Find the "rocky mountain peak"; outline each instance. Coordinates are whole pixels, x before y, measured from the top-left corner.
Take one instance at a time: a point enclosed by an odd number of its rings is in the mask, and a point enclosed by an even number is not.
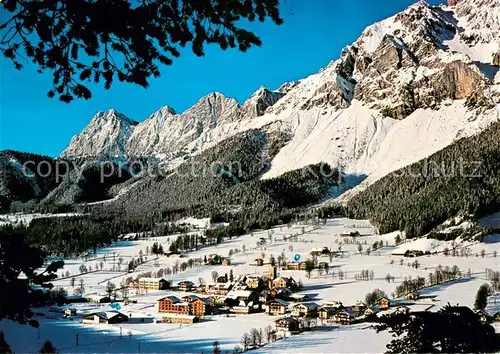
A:
[[[120,122],[124,122],[125,124],[134,125],[138,124],[139,123],[129,118],[125,115],[123,113],[119,112],[112,108],[111,109],[97,112],[93,118],[92,120],[98,122],[109,122],[115,120]]]
[[[251,119],[264,115],[267,109],[272,106],[281,98],[286,94],[278,91],[270,91],[262,85],[244,104],[241,109],[240,115],[242,118]]]
[[[71,144],[67,150],[74,154],[88,154],[123,151],[125,155],[156,155],[169,162],[189,154],[194,154],[238,133],[250,129],[260,129],[262,125],[306,137],[314,127],[320,126],[332,116],[362,106],[370,117],[389,117],[401,120],[411,116],[420,109],[440,110],[455,100],[464,100],[468,107],[491,105],[495,99],[495,90],[488,91],[493,82],[500,82],[497,65],[500,65],[499,0],[460,0],[447,6],[433,6],[424,1],[419,1],[396,15],[367,27],[358,40],[343,49],[339,58],[314,74],[299,81],[285,83],[275,92],[261,86],[241,107],[237,101],[218,92],[211,93],[198,100],[196,104],[178,115],[170,106],[163,107],[138,125],[114,110],[99,113],[101,123],[92,122]],[[301,119],[311,113],[317,121],[299,128],[308,119]],[[333,151],[339,147],[341,138],[335,135],[336,144],[327,152],[336,155]],[[385,120],[379,124],[388,124],[394,120]],[[108,120],[114,124],[103,124]],[[357,123],[348,121],[351,126]],[[312,158],[309,162],[318,162]]]
[[[182,114],[184,117],[188,117],[192,120],[200,121],[212,127],[218,124],[231,122],[237,119],[240,108],[240,106],[236,100],[232,98],[228,98],[219,92],[213,92],[201,98],[197,103]]]
[[[177,114],[174,108],[171,107],[167,105],[161,107],[159,111],[163,114],[166,115],[175,115]]]
[[[125,144],[132,133],[134,128],[138,123],[119,112],[113,109],[104,111],[100,111],[93,117],[91,121],[80,134],[73,136],[69,146],[62,152],[61,156],[65,157],[82,156],[97,156],[101,155],[114,156],[121,156],[125,155]]]

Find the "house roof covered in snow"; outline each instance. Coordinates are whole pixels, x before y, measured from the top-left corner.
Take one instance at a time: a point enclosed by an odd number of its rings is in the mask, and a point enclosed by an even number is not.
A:
[[[288,306],[289,304],[289,303],[283,300],[279,299],[275,299],[268,301],[267,304],[277,303],[284,306]]]
[[[92,312],[84,315],[83,317],[96,316],[108,320],[113,318],[119,315],[125,316],[127,316],[117,311],[103,311],[101,312]]]
[[[252,295],[252,291],[244,290],[231,290],[227,295],[228,298],[237,299],[235,298],[242,297],[249,297]]]
[[[159,301],[167,300],[167,299],[172,302],[174,303],[178,303],[182,301],[181,299],[176,296],[172,295],[170,295],[165,297],[164,297],[158,300]]]
[[[158,278],[142,277],[144,278],[139,278],[139,281],[148,282],[154,282],[152,283],[163,281],[168,281],[163,278]]]
[[[294,305],[293,307],[305,306],[306,307],[309,309],[315,309],[319,307],[320,306],[316,303],[312,302],[307,302],[303,303],[299,303]]]

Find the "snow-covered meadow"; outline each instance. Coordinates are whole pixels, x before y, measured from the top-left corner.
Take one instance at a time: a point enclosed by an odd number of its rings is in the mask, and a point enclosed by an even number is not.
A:
[[[148,254],[154,242],[159,242],[166,249],[178,235],[173,235],[133,241],[120,241],[109,247],[100,249],[86,261],[82,259],[68,259],[62,273],[64,277],[55,281],[54,286],[65,288],[70,295],[83,279],[86,294],[103,294],[108,280],[118,285],[127,278],[142,273],[172,266],[177,262],[217,254],[228,257],[230,250],[240,249],[231,258],[231,266],[197,266],[166,278],[174,283],[183,280],[212,282],[212,271],[222,275],[233,271],[234,276],[267,273],[268,268],[253,265],[256,258],[263,257],[267,262],[272,254],[275,258],[284,253],[288,261],[299,255],[302,260],[308,259],[312,249],[326,247],[343,251],[343,256],[330,260],[326,257],[318,260],[330,263],[329,275],[313,272],[309,279],[305,272],[281,270],[280,275],[290,276],[303,283],[302,294],[307,294],[317,302],[338,301],[348,305],[365,298],[366,293],[378,288],[390,295],[406,277],[428,276],[439,264],[443,267],[457,265],[464,274],[470,269],[472,277],[423,290],[423,294],[437,296],[433,299],[420,300],[413,306],[419,310],[433,306],[431,310],[436,310],[447,303],[472,306],[478,287],[485,282],[485,268],[499,270],[499,264],[493,252],[500,251],[500,237],[490,235],[484,243],[468,245],[471,250],[469,258],[445,256],[441,253],[419,257],[420,266],[417,270],[407,264],[414,260],[393,255],[396,233],[378,236],[368,221],[336,218],[319,225],[276,226],[272,231],[260,231],[234,238],[216,246],[203,248],[180,259]],[[155,323],[161,316],[156,309],[156,301],[167,294],[186,295],[169,291],[162,291],[137,294],[132,290],[128,296],[137,303],[121,304],[121,312],[132,316],[130,322],[117,325],[82,325],[77,318],[69,319],[43,308],[34,311],[46,313],[50,318],[39,316],[40,330],[7,321],[0,322],[0,330],[4,331],[8,342],[16,352],[33,352],[39,349],[44,340],[49,339],[63,352],[210,352],[214,340],[218,340],[223,351],[231,350],[240,343],[242,335],[254,328],[260,329],[274,324],[275,318],[262,313],[247,315],[207,316],[199,323],[187,325]],[[353,326],[324,327],[273,343],[260,349],[262,353],[271,351],[283,352],[382,352],[390,339],[389,333],[377,334],[367,323]],[[82,303],[73,305],[81,312],[112,310],[109,304]],[[418,246],[427,247],[434,245],[434,241],[422,239],[405,243],[399,246],[414,249]],[[130,260],[138,257],[141,252],[146,261],[131,273],[125,271]],[[355,280],[355,275],[363,270],[373,271],[374,276],[372,281]],[[361,243],[363,250],[360,255],[358,243],[345,243],[347,234],[357,231],[361,235],[355,239]],[[365,250],[381,240],[383,245],[367,254]],[[93,269],[90,273],[79,275],[81,264]],[[386,282],[387,273],[394,277],[394,282]],[[267,241],[265,245],[256,245],[262,237]],[[339,269],[346,274],[342,280],[338,276]],[[70,280],[75,277],[75,286]],[[75,341],[78,332],[78,347]],[[485,256],[480,255],[484,248]]]

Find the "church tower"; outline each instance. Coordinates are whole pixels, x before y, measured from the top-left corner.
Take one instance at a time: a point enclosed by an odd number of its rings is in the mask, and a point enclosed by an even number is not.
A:
[[[269,266],[268,281],[268,286],[270,290],[272,287],[272,283],[275,278],[276,280],[277,274],[277,267],[275,266],[271,265]]]

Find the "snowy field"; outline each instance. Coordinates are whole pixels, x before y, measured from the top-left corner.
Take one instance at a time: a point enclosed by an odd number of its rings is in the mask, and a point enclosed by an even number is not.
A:
[[[83,280],[86,294],[102,294],[109,280],[117,286],[128,277],[134,277],[141,273],[174,266],[176,262],[217,254],[228,257],[230,250],[239,249],[238,254],[231,256],[231,266],[198,266],[165,278],[173,282],[188,280],[198,284],[200,277],[207,283],[212,282],[212,272],[216,271],[220,276],[233,270],[234,275],[266,274],[269,268],[254,266],[254,259],[264,256],[265,262],[272,254],[276,259],[282,252],[290,262],[298,254],[302,260],[308,259],[312,249],[326,247],[343,251],[343,256],[331,259],[319,257],[319,261],[329,262],[330,275],[314,273],[308,279],[304,271],[279,271],[280,275],[289,276],[303,283],[302,294],[307,294],[320,304],[326,301],[340,301],[345,305],[353,304],[358,300],[364,300],[366,293],[378,288],[390,295],[405,278],[427,277],[439,264],[443,267],[457,265],[464,274],[470,269],[471,277],[423,290],[424,295],[436,295],[434,299],[419,300],[414,306],[414,310],[436,310],[448,303],[472,306],[478,287],[485,282],[485,268],[498,270],[500,265],[493,253],[500,250],[500,236],[489,236],[485,243],[469,245],[470,254],[467,258],[447,256],[440,254],[419,257],[420,266],[417,270],[407,265],[415,259],[393,255],[396,233],[378,236],[368,221],[334,218],[319,226],[307,225],[281,226],[269,231],[254,232],[225,242],[217,246],[206,247],[179,259],[148,254],[154,242],[160,243],[166,251],[178,234],[135,241],[121,241],[99,250],[86,261],[82,259],[68,259],[59,279],[54,282],[55,287],[64,287],[70,295],[75,290],[70,278],[75,278],[75,287]],[[74,320],[63,318],[60,314],[49,313],[47,309],[35,309],[55,318],[40,317],[40,330],[7,321],[0,322],[0,327],[15,352],[37,352],[44,340],[50,339],[61,352],[173,352],[178,353],[211,352],[213,341],[218,340],[223,351],[232,351],[240,342],[242,335],[254,328],[260,329],[274,324],[275,318],[262,313],[249,315],[207,316],[199,323],[187,325],[156,323],[161,317],[156,308],[156,300],[167,295],[183,296],[187,294],[164,291],[136,294],[132,289],[129,298],[137,302],[122,306],[121,312],[132,316],[130,322],[117,325],[82,325],[76,316]],[[272,343],[260,349],[261,353],[273,351],[284,353],[307,352],[382,352],[390,339],[389,333],[378,334],[366,323],[353,326],[323,327]],[[111,310],[109,304],[82,303],[73,305],[81,313],[100,310]],[[132,274],[125,271],[130,260],[139,257],[141,252],[145,261]],[[399,248],[411,244],[408,248],[429,247],[434,241],[424,239],[401,244]],[[346,234],[356,231],[361,234],[355,239],[361,243],[363,250],[360,255],[357,243],[345,243]],[[374,278],[370,281],[355,280],[355,275],[363,270],[374,271]],[[381,240],[384,247],[374,249],[368,256],[365,250]],[[82,264],[91,272],[79,275]],[[267,241],[263,247],[256,244],[262,237]],[[387,273],[395,278],[394,282],[386,282]],[[346,275],[342,280],[337,276],[340,269]],[[446,245],[439,243],[440,249]],[[484,248],[485,256],[480,255]]]

